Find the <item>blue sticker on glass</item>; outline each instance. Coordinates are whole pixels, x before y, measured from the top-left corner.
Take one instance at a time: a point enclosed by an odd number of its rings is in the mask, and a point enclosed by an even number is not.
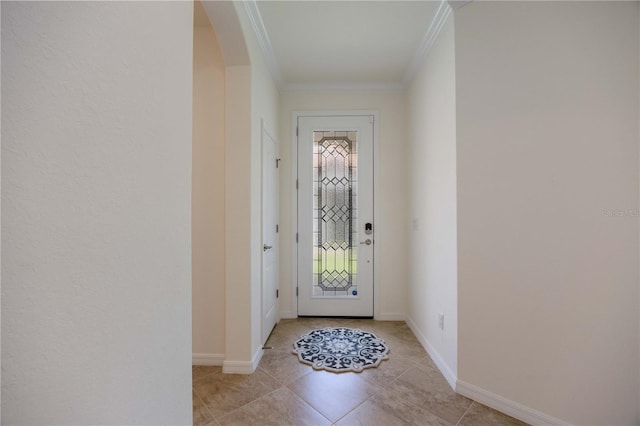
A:
[[[357,294],[357,290],[353,290],[352,293],[352,295],[356,296]]]

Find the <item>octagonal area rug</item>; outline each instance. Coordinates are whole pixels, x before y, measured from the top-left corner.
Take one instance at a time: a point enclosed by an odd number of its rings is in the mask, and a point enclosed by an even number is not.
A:
[[[325,370],[338,373],[347,371],[360,372],[367,368],[377,367],[383,360],[388,359],[389,350],[384,341],[371,333],[356,329],[339,327],[313,330],[294,343],[293,353],[297,355],[300,361],[310,365],[317,370]]]

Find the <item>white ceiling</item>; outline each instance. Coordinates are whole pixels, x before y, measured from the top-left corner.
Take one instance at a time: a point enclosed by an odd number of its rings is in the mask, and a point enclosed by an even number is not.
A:
[[[398,88],[405,84],[422,60],[450,10],[446,2],[436,1],[268,1],[248,2],[246,8],[251,18],[267,62],[275,78],[283,88],[347,88],[351,87],[388,88]]]

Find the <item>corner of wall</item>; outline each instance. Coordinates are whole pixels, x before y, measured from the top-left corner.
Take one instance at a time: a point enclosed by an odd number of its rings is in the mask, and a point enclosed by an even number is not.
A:
[[[407,324],[438,368],[448,382],[452,389],[456,390],[456,386],[457,378],[454,372],[435,348],[428,340],[419,328],[414,320],[413,320],[409,314],[406,319]]]
[[[564,426],[570,426],[571,424],[538,411],[503,397],[461,380],[457,380],[455,388],[456,392],[473,400],[520,420],[533,425]]]
[[[431,47],[424,63],[407,90],[408,140],[408,181],[410,206],[408,210],[409,270],[408,313],[407,322],[452,387],[455,387],[457,371],[458,331],[457,290],[457,163],[455,67],[455,45],[453,23],[453,16],[449,13]],[[443,315],[447,323],[439,326],[439,315]]]
[[[223,368],[222,371],[226,374],[252,374],[256,370],[263,355],[264,351],[261,346],[253,355],[251,361],[244,361],[224,360],[222,364]]]

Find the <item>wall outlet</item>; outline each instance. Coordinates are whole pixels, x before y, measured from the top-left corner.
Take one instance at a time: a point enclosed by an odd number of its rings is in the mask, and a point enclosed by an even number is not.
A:
[[[438,326],[443,332],[444,330],[444,315],[443,313],[439,313],[438,318]]]

